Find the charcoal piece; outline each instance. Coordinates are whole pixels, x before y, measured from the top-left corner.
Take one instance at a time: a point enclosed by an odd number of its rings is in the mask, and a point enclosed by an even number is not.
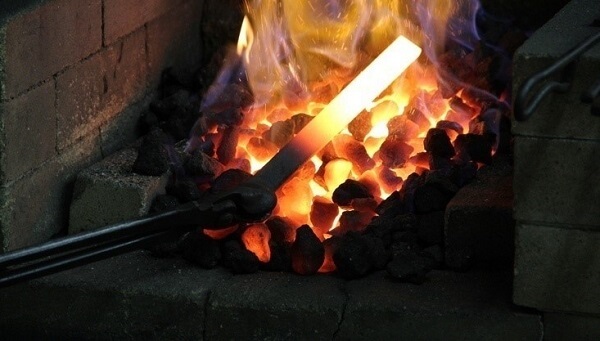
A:
[[[235,188],[252,177],[250,173],[237,169],[228,169],[219,175],[211,184],[211,192],[215,193],[219,193],[231,190]]]
[[[363,212],[368,212],[372,214],[374,214],[375,213],[379,203],[375,198],[357,198],[352,200],[351,205],[352,209],[356,211]]]
[[[190,125],[194,122],[181,117],[175,116],[167,119],[161,126],[164,131],[171,136],[177,141],[185,139],[189,137]]]
[[[222,255],[219,242],[205,235],[200,231],[195,231],[188,234],[180,243],[179,247],[181,251],[183,258],[206,269],[211,269],[218,265],[222,257]]]
[[[202,195],[196,184],[193,181],[185,179],[187,180],[180,180],[173,184],[169,185],[166,189],[167,193],[174,196],[178,198],[179,202],[184,203],[200,199]]]
[[[319,271],[320,272],[327,273],[335,271],[336,267],[333,259],[333,255],[339,246],[341,238],[334,236],[323,241],[323,245],[325,250],[325,254],[324,261]]]
[[[420,129],[419,125],[411,120],[405,115],[400,115],[394,117],[388,121],[387,126],[389,135],[402,140],[407,141],[418,137]]]
[[[324,262],[325,251],[324,247],[319,239],[308,225],[304,225],[296,230],[296,238],[291,247],[292,267],[295,272],[302,275],[311,275],[316,273]]]
[[[353,120],[352,120],[348,126],[348,130],[357,141],[364,141],[365,137],[371,131],[372,127],[372,113],[367,111],[363,111]]]
[[[450,108],[455,111],[460,113],[464,113],[465,115],[466,116],[471,117],[476,114],[476,110],[475,109],[467,104],[459,97],[454,96],[449,102]]]
[[[209,179],[213,179],[222,173],[224,169],[224,167],[220,162],[213,158],[207,155],[200,151],[196,151],[191,154],[185,155],[183,165],[185,171],[187,175],[195,177],[205,177]]]
[[[464,128],[458,123],[453,121],[442,120],[437,122],[436,127],[436,128],[440,129],[449,130],[455,131],[456,133],[461,134],[464,132]]]
[[[180,89],[166,97],[159,99],[157,99],[150,103],[150,110],[158,116],[160,120],[165,121],[172,117],[185,116],[185,113],[194,110],[194,102],[192,98],[192,95],[187,89]]]
[[[237,240],[228,240],[223,246],[223,265],[231,270],[234,274],[248,274],[257,272],[260,267],[260,262],[257,256],[253,252],[246,250]]]
[[[444,238],[444,211],[438,211],[425,214],[419,216],[419,220],[417,232],[419,239],[423,244],[428,246],[435,245],[439,245],[443,244]]]
[[[447,170],[452,168],[453,164],[454,164],[450,158],[440,156],[432,155],[428,155],[428,161],[429,169],[433,171],[434,170]]]
[[[416,246],[418,243],[419,239],[417,234],[416,229],[415,230],[403,231],[398,231],[393,233],[392,236],[392,242],[405,242],[411,245]]]
[[[160,176],[169,170],[170,162],[168,153],[165,145],[168,139],[166,135],[159,129],[155,129],[146,135],[138,151],[137,159],[134,162],[132,170],[137,174],[153,176]]]
[[[395,191],[380,203],[376,210],[376,213],[383,217],[392,217],[404,213],[406,213],[404,201],[402,196],[399,191]]]
[[[332,142],[329,142],[326,146],[317,153],[318,157],[323,161],[323,165],[324,165],[330,161],[336,159],[340,158],[337,154],[335,150],[335,148]]]
[[[431,261],[425,257],[417,255],[410,255],[406,256],[399,256],[392,259],[392,261],[387,264],[386,269],[389,276],[393,279],[402,282],[407,282],[415,284],[422,284],[426,279],[427,274],[431,269]]]
[[[271,157],[277,153],[278,147],[273,143],[269,141],[259,137],[253,137],[249,139],[246,148],[249,154],[259,161],[268,161]]]
[[[251,168],[251,164],[249,160],[245,158],[235,158],[231,160],[227,166],[228,168],[237,169],[247,173],[250,173],[252,169]]]
[[[179,204],[178,199],[172,195],[165,194],[163,195],[158,195],[153,201],[149,211],[152,213],[156,213],[169,211],[175,209]]]
[[[416,209],[415,208],[414,198],[417,188],[423,186],[424,182],[427,172],[423,172],[423,174],[421,175],[414,173],[408,176],[401,189],[399,192],[401,198],[404,206],[402,208],[401,213],[414,213]]]
[[[398,189],[399,189],[403,182],[402,178],[396,175],[396,173],[390,169],[386,167],[380,167],[377,174],[382,191],[383,189],[387,193],[392,193]]]
[[[159,125],[160,121],[159,117],[153,112],[149,110],[142,112],[140,119],[140,123],[141,127],[145,133],[146,133],[155,128]]]
[[[435,211],[444,210],[446,206],[452,197],[452,196],[444,192],[438,188],[432,185],[427,184],[417,188],[414,194],[414,203],[415,209],[417,213],[422,214],[431,212]]]
[[[265,223],[269,229],[271,233],[271,240],[278,244],[292,243],[295,237],[295,229],[294,222],[285,217],[275,216],[268,219]]]
[[[467,134],[459,135],[456,139],[454,145],[460,159],[467,161],[471,160],[477,162],[488,164],[492,164],[492,149],[496,139],[495,135],[478,135],[469,133]]]
[[[375,213],[370,212],[348,211],[344,211],[341,216],[339,220],[339,226],[330,232],[335,235],[341,235],[346,233],[350,231],[359,232],[363,231],[371,221]]]
[[[322,234],[327,233],[331,228],[335,219],[339,213],[339,209],[337,204],[331,202],[327,199],[319,197],[315,197],[312,204],[310,214],[310,220],[314,227],[318,231]]]
[[[294,133],[296,134],[300,132],[314,117],[315,116],[308,115],[303,113],[299,113],[291,117],[290,119],[293,123],[294,129]]]
[[[340,242],[336,250],[333,255],[333,259],[338,273],[342,278],[351,279],[363,277],[371,271],[373,266],[369,255],[368,244],[358,233],[350,232],[340,238]]]
[[[431,154],[437,156],[450,158],[455,155],[455,151],[449,138],[444,129],[432,128],[428,132],[424,141],[424,146],[426,151]]]
[[[270,128],[270,129],[265,132],[262,137],[276,145],[279,148],[281,148],[288,142],[293,138],[295,130],[294,123],[292,120],[286,120],[286,121],[274,123]]]
[[[451,179],[452,173],[452,169],[446,169],[444,170],[433,170],[427,173],[424,184],[433,186],[451,197],[458,192],[459,188]]]
[[[407,257],[411,256],[416,255],[421,251],[417,244],[409,241],[399,240],[395,240],[390,247],[391,256],[394,258],[403,257]]]
[[[292,178],[296,178],[302,180],[307,180],[307,181],[311,180],[314,176],[316,172],[316,167],[314,163],[310,160],[306,162],[292,174]]]
[[[426,117],[422,111],[415,107],[409,105],[405,108],[404,114],[409,120],[413,122],[418,126],[420,131],[423,131],[429,128],[431,124],[427,117]]]
[[[350,179],[348,179],[338,187],[333,193],[332,198],[333,202],[341,206],[350,206],[353,199],[360,198],[371,198],[373,197],[369,190],[367,186],[358,181]]]
[[[399,168],[403,167],[410,157],[414,150],[414,148],[403,141],[392,136],[386,139],[381,146],[379,150],[379,156],[382,161],[382,163],[385,167],[394,168]]]
[[[281,121],[285,121],[291,117],[292,112],[286,108],[277,108],[272,110],[266,118],[268,122],[273,123]]]
[[[365,242],[367,246],[368,252],[369,260],[373,268],[377,270],[381,270],[384,269],[390,258],[390,253],[386,249],[384,243],[381,239],[367,236],[362,236],[362,238]]]
[[[278,243],[271,240],[269,244],[270,248],[271,256],[268,262],[261,265],[261,268],[268,271],[292,271],[292,261],[289,244],[285,243]]]
[[[459,188],[460,188],[469,183],[476,177],[477,173],[477,165],[473,162],[469,161],[469,162],[454,165],[451,170],[451,173],[449,179]]]
[[[373,236],[382,240],[387,247],[392,243],[392,236],[395,232],[416,231],[417,221],[415,214],[402,214],[394,217],[385,217],[379,216],[375,217],[367,227],[365,233]]]
[[[421,251],[420,255],[428,258],[431,259],[431,267],[434,269],[439,269],[443,266],[444,260],[444,252],[441,246],[442,245],[433,245],[431,246],[426,248]]]
[[[228,126],[223,132],[222,138],[216,152],[218,160],[224,165],[228,165],[235,157],[239,140],[240,128],[237,126]]]
[[[373,169],[376,165],[374,160],[369,155],[366,150],[364,145],[348,135],[340,134],[333,138],[333,144],[337,155],[351,162],[355,171],[359,174],[361,174],[368,170]]]

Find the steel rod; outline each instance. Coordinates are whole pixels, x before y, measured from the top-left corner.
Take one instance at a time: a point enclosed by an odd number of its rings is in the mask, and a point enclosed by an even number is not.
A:
[[[87,247],[90,245],[97,245],[122,238],[149,234],[169,230],[176,226],[189,225],[197,215],[198,209],[195,204],[187,204],[175,210],[139,219],[113,225],[103,229],[86,232],[49,241],[43,244],[10,252],[0,255],[0,269],[4,268],[49,256],[55,255]]]
[[[67,254],[33,263],[14,269],[8,270],[0,274],[0,287],[5,287],[36,278],[77,267],[134,250],[154,242],[165,239],[171,236],[179,235],[183,231],[168,231],[166,232],[155,232],[151,234],[140,236],[134,238],[130,237],[125,240],[112,241],[107,243],[86,248]]]

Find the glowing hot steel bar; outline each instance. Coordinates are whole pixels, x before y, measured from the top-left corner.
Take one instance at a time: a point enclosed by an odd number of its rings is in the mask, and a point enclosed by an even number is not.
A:
[[[307,125],[262,168],[256,173],[252,180],[271,190],[275,191],[302,165],[310,159],[313,155],[324,147],[362,111],[368,106],[419,57],[422,49],[401,35],[389,46],[351,82]]]

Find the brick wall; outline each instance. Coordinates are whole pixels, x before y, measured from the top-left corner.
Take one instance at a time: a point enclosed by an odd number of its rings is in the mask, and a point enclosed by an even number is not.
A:
[[[205,5],[203,0],[3,0],[0,4],[0,251],[13,249],[43,241],[66,227],[72,182],[77,171],[109,154],[137,137],[136,126],[139,114],[149,101],[164,69],[172,66],[179,75],[189,75],[202,63],[201,18]]]

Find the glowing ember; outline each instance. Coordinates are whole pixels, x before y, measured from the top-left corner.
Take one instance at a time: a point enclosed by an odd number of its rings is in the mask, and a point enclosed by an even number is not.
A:
[[[469,151],[473,142],[481,139],[487,122],[473,120],[487,104],[498,102],[498,97],[490,93],[488,81],[477,79],[470,83],[484,86],[487,91],[475,90],[465,79],[452,75],[460,73],[472,78],[467,72],[489,67],[491,58],[475,65],[476,59],[444,50],[448,42],[472,51],[475,43],[474,16],[478,9],[477,1],[357,0],[296,0],[262,1],[249,1],[236,52],[238,60],[225,66],[230,80],[242,74],[242,88],[252,90],[253,105],[239,105],[244,122],[208,122],[200,143],[215,142],[217,157],[228,168],[250,167],[252,173],[258,173],[283,181],[297,168],[301,168],[277,190],[278,206],[274,214],[293,224],[295,229],[307,223],[317,239],[326,242],[325,262],[319,271],[328,272],[335,268],[332,259],[333,242],[325,240],[332,234],[363,230],[376,213],[378,203],[401,188],[410,175],[470,161],[487,162],[488,155],[474,156]],[[247,227],[242,236],[243,244],[264,263],[270,259],[269,241],[270,233],[266,225],[259,224]],[[349,180],[360,183],[369,192],[368,196],[349,197],[343,204],[335,203],[334,191]],[[298,273],[312,273],[319,268],[296,257],[293,265]],[[284,169],[263,167],[272,157],[279,158]],[[206,110],[219,101],[208,96],[202,107]],[[304,247],[295,246],[296,254],[304,253]],[[488,120],[496,122],[499,118],[491,113]],[[455,73],[447,71],[454,68],[460,69]],[[422,48],[426,55],[419,59]]]

